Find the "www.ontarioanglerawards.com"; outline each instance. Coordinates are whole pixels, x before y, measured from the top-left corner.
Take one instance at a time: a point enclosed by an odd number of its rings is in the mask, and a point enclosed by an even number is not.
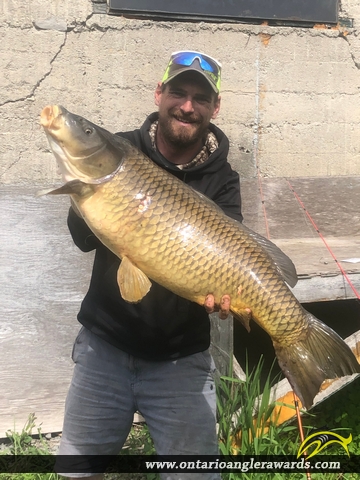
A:
[[[264,473],[305,473],[309,472],[318,473],[360,473],[360,455],[330,455],[316,455],[310,458],[303,456],[298,458],[294,455],[244,455],[226,456],[218,455],[214,456],[208,455],[179,455],[151,456],[147,455],[79,456],[25,455],[0,455],[0,473],[7,473],[34,472],[38,473],[57,472],[82,473],[88,471],[95,473],[146,473],[192,473],[196,472],[243,473],[249,472]]]
[[[253,471],[260,472],[305,472],[309,470],[325,471],[329,471],[333,472],[341,470],[341,461],[333,461],[328,456],[325,461],[323,457],[320,461],[310,461],[303,458],[297,460],[287,461],[272,460],[266,459],[259,460],[255,457],[250,457],[249,459],[240,461],[234,460],[215,459],[210,461],[204,461],[203,459],[193,460],[152,461],[145,461],[146,470],[156,472],[173,472],[177,471],[186,472],[206,471],[229,472],[249,472]]]

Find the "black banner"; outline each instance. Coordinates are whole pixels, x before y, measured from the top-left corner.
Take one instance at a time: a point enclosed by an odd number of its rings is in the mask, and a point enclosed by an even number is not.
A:
[[[196,472],[251,473],[268,473],[272,472],[287,473],[295,472],[304,473],[308,471],[312,473],[360,473],[360,456],[316,455],[309,459],[303,457],[270,455],[260,456],[195,456],[165,456],[149,455],[145,456],[131,455],[105,456],[98,455],[88,456],[63,456],[41,455],[32,456],[28,455],[0,455],[0,473],[47,473],[54,472],[66,474],[75,473],[144,473],[183,472],[187,473]]]

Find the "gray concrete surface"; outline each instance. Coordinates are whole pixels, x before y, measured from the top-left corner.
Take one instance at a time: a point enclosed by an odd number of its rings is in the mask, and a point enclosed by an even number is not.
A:
[[[228,134],[231,144],[230,161],[243,177],[255,177],[258,168],[262,176],[319,176],[360,174],[360,71],[360,40],[359,33],[360,7],[357,0],[341,1],[340,17],[353,20],[353,28],[338,26],[329,29],[321,25],[317,28],[271,27],[264,25],[193,23],[128,19],[94,13],[91,0],[69,1],[3,0],[0,5],[0,136],[0,182],[5,184],[50,183],[57,177],[54,163],[38,121],[40,111],[47,103],[61,103],[70,110],[81,114],[113,131],[138,127],[148,113],[154,110],[153,91],[165,68],[170,52],[185,48],[205,51],[221,60],[223,67],[222,108],[217,123]]]

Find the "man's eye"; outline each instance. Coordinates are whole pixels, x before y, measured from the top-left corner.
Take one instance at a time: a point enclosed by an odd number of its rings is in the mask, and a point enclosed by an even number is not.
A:
[[[197,96],[196,101],[201,104],[205,104],[210,103],[210,99],[207,97],[198,97]]]
[[[183,96],[183,92],[179,91],[171,91],[171,94],[174,96],[179,97]]]

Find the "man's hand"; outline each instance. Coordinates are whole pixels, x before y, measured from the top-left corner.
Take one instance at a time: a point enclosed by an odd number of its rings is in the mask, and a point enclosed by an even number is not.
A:
[[[217,311],[220,319],[225,319],[229,316],[231,303],[231,300],[229,295],[223,295],[221,298],[219,306],[215,306],[215,299],[213,295],[214,294],[208,294],[205,299],[204,306],[208,314],[212,313],[216,311]]]
[[[230,313],[231,303],[231,299],[229,295],[222,295],[219,306],[215,305],[215,299],[213,294],[208,294],[205,299],[204,306],[208,314],[218,312],[219,318],[224,320],[228,317]],[[251,319],[251,309],[246,308],[240,312],[237,312],[236,316],[241,322],[248,331],[250,331],[249,323]]]

